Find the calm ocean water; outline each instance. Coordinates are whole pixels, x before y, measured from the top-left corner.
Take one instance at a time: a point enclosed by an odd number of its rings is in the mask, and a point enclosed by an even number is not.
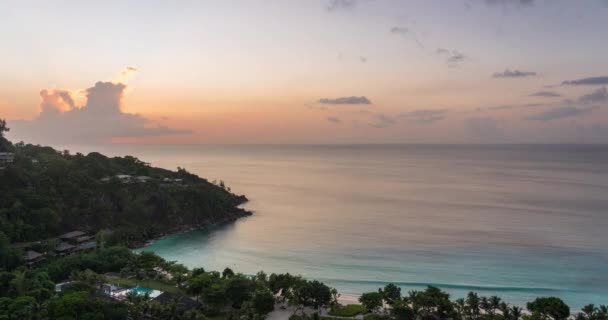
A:
[[[400,284],[404,290],[423,289],[428,283],[444,288],[455,296],[462,296],[472,289],[486,295],[496,294],[515,304],[521,304],[537,296],[559,296],[576,309],[587,303],[608,303],[608,147],[592,146],[474,146],[368,145],[359,146],[118,146],[104,151],[111,154],[132,154],[159,166],[173,169],[182,166],[210,180],[223,179],[235,192],[247,195],[251,201],[247,205],[255,214],[232,225],[209,231],[197,231],[160,240],[145,248],[191,267],[220,270],[227,266],[239,272],[253,274],[262,269],[267,272],[288,272],[322,280],[336,287],[345,295],[356,295],[391,282]]]

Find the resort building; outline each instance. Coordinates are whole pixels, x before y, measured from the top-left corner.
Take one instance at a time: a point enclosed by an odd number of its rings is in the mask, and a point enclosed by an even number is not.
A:
[[[44,255],[44,254],[32,250],[28,250],[24,255],[24,259],[28,267],[34,266],[35,265],[45,260],[46,259]]]
[[[72,231],[70,232],[69,232],[59,236],[59,238],[60,240],[74,244],[77,243],[77,239],[82,238],[80,237],[86,236],[86,233],[81,231]]]
[[[10,164],[14,162],[14,153],[6,152],[0,152],[0,169],[4,169],[6,165]]]
[[[94,236],[87,235],[84,231],[73,231],[62,235],[58,237],[62,241],[56,246],[55,251],[57,255],[63,256],[89,249],[93,249],[97,247],[97,243],[94,239]]]
[[[147,176],[139,176],[135,178],[137,179],[137,181],[141,183],[145,183],[151,180],[152,180],[152,178]]]
[[[74,283],[74,281],[67,281],[69,282],[65,282],[57,283],[55,286],[55,292],[60,293],[64,291],[70,284]]]
[[[55,248],[55,253],[60,256],[65,256],[71,254],[76,251],[76,246],[70,244],[65,242],[60,242]]]

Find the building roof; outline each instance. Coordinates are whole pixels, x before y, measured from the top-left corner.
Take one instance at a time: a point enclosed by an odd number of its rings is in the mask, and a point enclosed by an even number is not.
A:
[[[72,245],[64,242],[61,242],[56,246],[55,251],[59,251],[60,252],[65,251],[69,251],[74,249],[76,247]]]
[[[89,236],[85,235],[86,236],[81,236],[77,238],[76,237],[76,242],[80,243],[83,242],[87,241],[93,238],[93,236]]]
[[[42,257],[44,257],[44,255],[38,252],[31,250],[27,250],[24,256],[24,258],[26,261],[30,261],[38,259]]]
[[[80,237],[86,234],[84,233],[86,232],[78,231],[73,231],[66,233],[58,237],[61,239],[71,239]]]
[[[82,250],[96,248],[97,246],[97,242],[95,241],[87,241],[89,242],[84,242],[77,245],[76,250]]]
[[[159,302],[163,304],[168,303],[174,300],[177,300],[179,304],[179,308],[186,311],[200,307],[201,305],[200,303],[184,295],[167,292],[163,292],[163,293],[156,297],[154,300]]]

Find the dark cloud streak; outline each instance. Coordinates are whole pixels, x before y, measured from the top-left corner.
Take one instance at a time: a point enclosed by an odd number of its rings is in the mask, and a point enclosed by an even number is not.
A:
[[[349,96],[351,97],[328,98],[323,98],[319,100],[318,101],[319,104],[340,105],[352,105],[371,104],[371,102],[367,97],[363,96],[357,97],[359,96]]]

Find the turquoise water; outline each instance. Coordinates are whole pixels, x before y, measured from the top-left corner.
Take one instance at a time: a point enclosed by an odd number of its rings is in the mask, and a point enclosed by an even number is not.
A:
[[[153,291],[153,289],[148,288],[144,287],[137,286],[129,290],[134,294],[138,295],[142,295],[151,294]]]
[[[496,294],[513,303],[521,305],[537,296],[559,296],[576,309],[587,303],[608,304],[608,147],[538,146],[160,146],[124,147],[106,151],[115,154],[131,153],[156,165],[171,168],[182,166],[211,180],[222,179],[236,192],[245,194],[252,200],[245,206],[256,212],[253,216],[215,230],[190,232],[160,240],[145,249],[192,267],[220,270],[227,266],[245,274],[253,274],[262,269],[268,272],[289,272],[325,281],[336,287],[345,295],[356,295],[391,282],[401,285],[405,290],[421,289],[430,284],[446,289],[455,296],[462,296],[472,289],[486,295]]]

